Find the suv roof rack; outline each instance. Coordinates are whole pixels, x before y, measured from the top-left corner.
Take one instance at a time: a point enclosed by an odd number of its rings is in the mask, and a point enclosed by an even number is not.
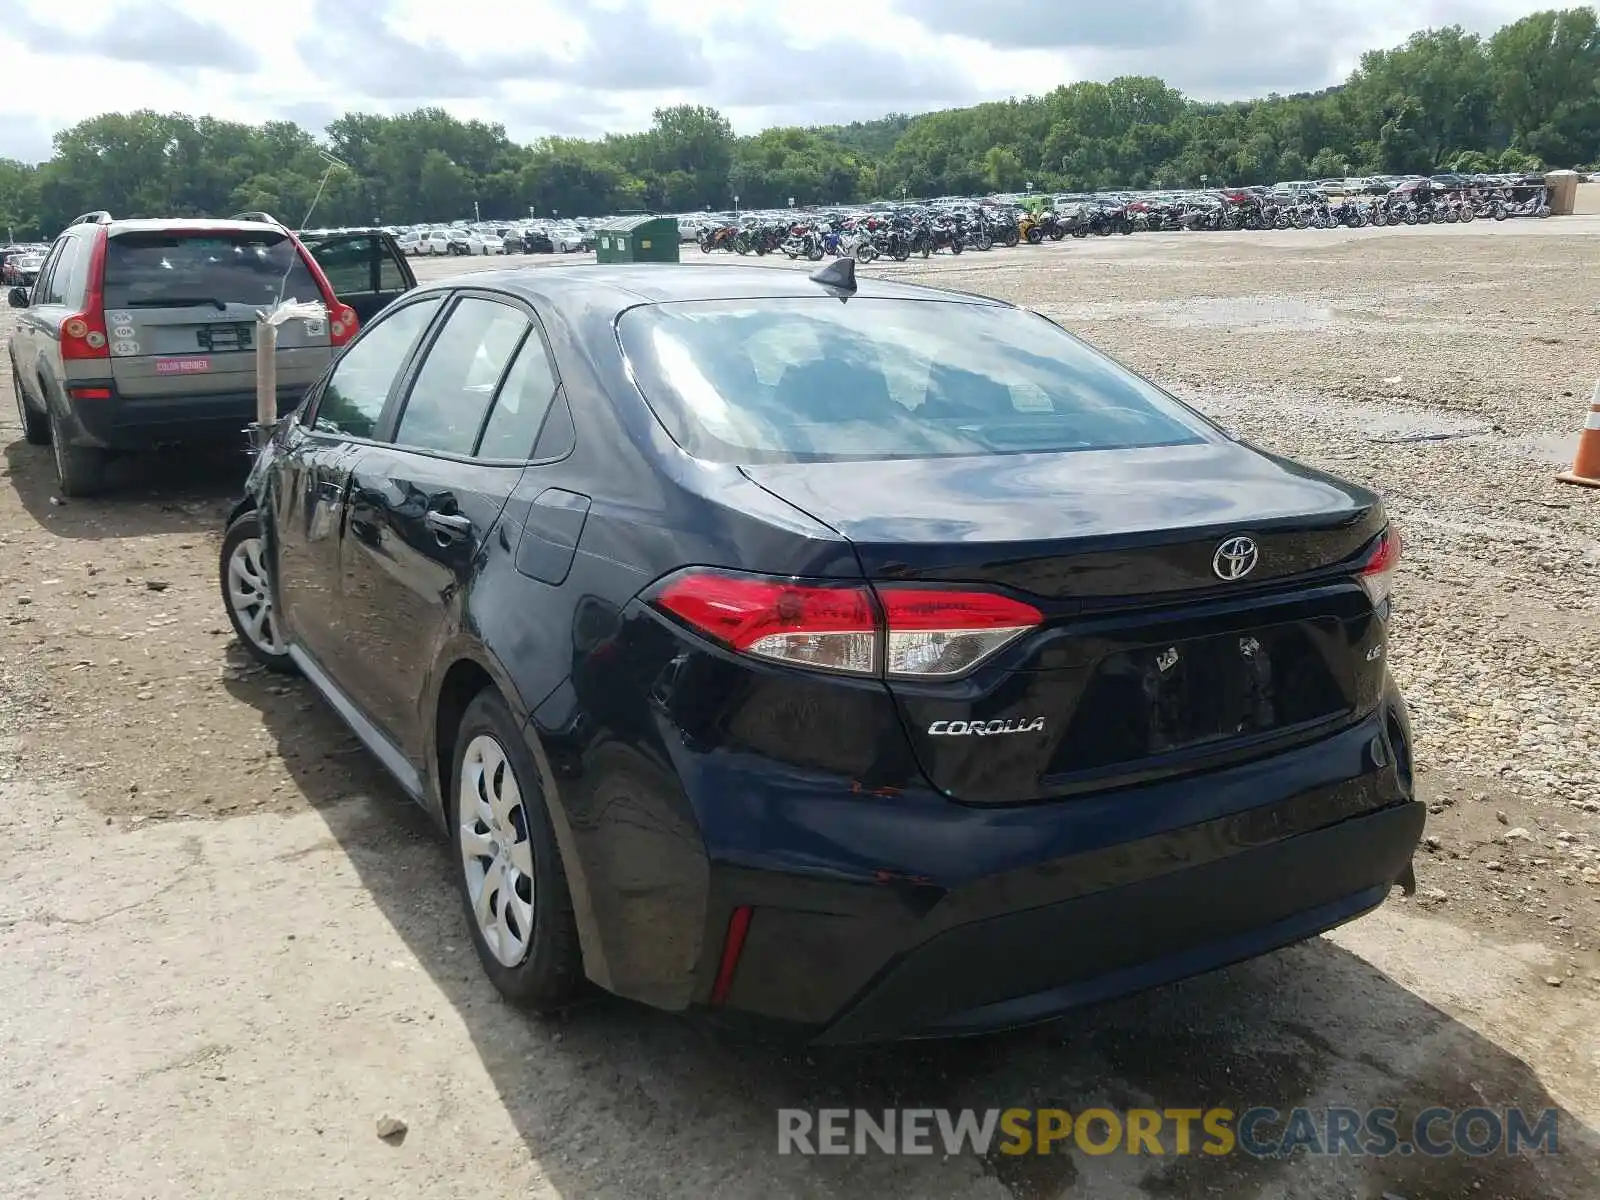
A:
[[[107,210],[96,210],[78,216],[68,223],[67,228],[85,224],[94,224],[99,225],[111,223],[114,219],[111,213]]]

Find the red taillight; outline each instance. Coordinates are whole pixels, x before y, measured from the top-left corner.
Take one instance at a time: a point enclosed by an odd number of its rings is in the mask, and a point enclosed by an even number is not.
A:
[[[993,593],[881,585],[875,595],[867,585],[839,585],[817,581],[781,580],[698,571],[684,574],[668,583],[655,599],[656,605],[708,636],[740,652],[793,665],[856,674],[928,679],[949,678],[965,673],[1042,622],[1042,614],[1031,605]]]
[[[877,621],[868,590],[863,586],[838,586],[694,572],[672,581],[657,598],[656,603],[698,630],[736,650],[772,660],[856,674],[874,674],[877,670]]]
[[[101,313],[92,310],[68,318],[61,326],[60,353],[63,360],[105,359],[110,357],[109,342]]]
[[[1042,622],[1042,614],[1031,605],[994,593],[879,587],[888,630],[885,669],[888,675],[922,678],[943,678],[962,674]]]
[[[331,346],[338,347],[344,345],[354,338],[359,329],[359,319],[354,310],[348,306],[336,301],[330,309],[330,322],[329,329]]]
[[[1394,575],[1401,556],[1401,542],[1397,531],[1390,525],[1380,536],[1357,575],[1358,581],[1367,593],[1375,607],[1380,606],[1389,598],[1392,590]]]
[[[110,348],[103,313],[103,277],[108,232],[102,228],[97,230],[92,240],[84,296],[84,311],[67,318],[61,327],[60,354],[63,360],[105,359],[110,357]]]

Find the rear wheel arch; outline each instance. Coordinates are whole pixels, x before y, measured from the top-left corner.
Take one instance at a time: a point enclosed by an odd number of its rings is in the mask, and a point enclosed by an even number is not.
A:
[[[433,739],[431,762],[436,775],[440,814],[448,825],[449,815],[451,778],[459,729],[462,718],[471,702],[485,690],[499,690],[491,673],[474,659],[462,658],[452,664],[442,678],[434,704]]]
[[[463,719],[477,698],[488,692],[502,700],[520,725],[528,720],[510,688],[501,684],[486,664],[465,653],[453,661],[442,676],[434,704],[433,743],[427,759],[436,776],[439,809],[435,815],[454,845],[455,833],[452,796],[457,740]],[[606,987],[605,957],[584,867],[542,743],[525,732],[520,744],[532,759],[545,810],[549,817],[572,906],[585,970],[592,980]]]

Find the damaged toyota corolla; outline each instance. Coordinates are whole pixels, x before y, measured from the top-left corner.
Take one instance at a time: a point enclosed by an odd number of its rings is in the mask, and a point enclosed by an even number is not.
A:
[[[303,672],[396,779],[447,831],[467,922],[484,969],[507,998],[543,1012],[570,1003],[588,981],[656,1007],[725,1009],[803,1023],[824,1043],[950,1035],[1019,1025],[1285,946],[1360,916],[1406,885],[1424,817],[1414,794],[1409,720],[1384,658],[1399,539],[1374,493],[1243,443],[1044,317],[986,298],[863,278],[843,259],[813,274],[739,267],[583,267],[481,274],[416,289],[372,322],[264,444],[222,547],[222,593],[238,633],[265,664]]]

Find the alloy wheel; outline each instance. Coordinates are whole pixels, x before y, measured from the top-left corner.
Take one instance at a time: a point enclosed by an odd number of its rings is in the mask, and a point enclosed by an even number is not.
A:
[[[458,840],[472,912],[482,939],[496,961],[506,967],[516,967],[528,956],[534,929],[534,866],[527,818],[516,777],[503,749],[493,736],[482,734],[473,737],[463,755],[458,788]]]
[[[259,650],[268,655],[282,655],[288,650],[277,620],[259,538],[244,538],[238,544],[229,558],[227,570],[227,596],[242,631]]]

